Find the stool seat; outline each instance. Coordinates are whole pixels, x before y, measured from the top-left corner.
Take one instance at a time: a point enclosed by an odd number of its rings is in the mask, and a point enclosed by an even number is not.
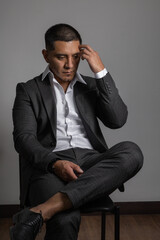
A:
[[[99,212],[103,211],[110,212],[114,211],[114,207],[115,207],[113,202],[109,196],[107,195],[105,196],[104,196],[100,198],[93,201],[91,201],[82,206],[80,209],[82,213]]]

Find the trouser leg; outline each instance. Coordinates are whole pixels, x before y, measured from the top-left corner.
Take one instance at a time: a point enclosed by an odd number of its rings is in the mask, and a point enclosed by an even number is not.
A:
[[[111,193],[125,182],[131,178],[139,171],[142,166],[143,162],[143,156],[141,151],[137,145],[131,142],[123,142],[114,146],[110,149],[104,153],[98,153],[87,159],[83,158],[79,163],[84,172],[76,181],[71,182],[63,188],[62,192],[67,194],[75,208],[79,207],[85,203],[91,200],[99,197],[105,194],[109,194]]]
[[[72,210],[74,209],[59,213],[54,216],[48,221],[46,223],[46,231],[45,240],[77,240],[80,222],[80,214],[79,210]],[[62,189],[67,183],[62,180],[54,174],[48,173],[44,174],[44,173],[38,170],[36,170],[33,175],[30,182],[29,194],[29,201],[31,206],[35,206],[42,203],[46,201],[51,197]],[[71,150],[59,153],[58,157],[63,159],[64,156],[67,160],[73,161],[75,160],[75,156],[74,151]]]
[[[67,211],[59,213],[54,216],[48,221],[46,223],[46,233],[45,240],[77,240],[80,222],[80,214],[79,210],[76,210],[72,209]],[[52,174],[45,174],[37,173],[32,179],[32,181],[30,185],[29,195],[29,199],[31,206],[35,206],[46,201],[66,185],[66,183],[58,178],[56,175]]]
[[[78,236],[79,229],[80,223],[80,211],[78,210],[74,210],[70,211],[71,210],[63,212],[62,212],[52,217],[46,224],[46,233],[45,240],[77,240]]]

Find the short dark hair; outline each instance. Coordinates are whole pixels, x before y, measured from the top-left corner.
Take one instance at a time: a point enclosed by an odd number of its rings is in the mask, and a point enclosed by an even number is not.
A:
[[[49,28],[45,34],[45,41],[46,49],[49,50],[54,50],[54,42],[57,41],[63,41],[68,42],[74,40],[79,40],[80,44],[82,43],[82,40],[80,35],[76,29],[71,26],[67,24],[59,23],[61,24],[57,24]]]

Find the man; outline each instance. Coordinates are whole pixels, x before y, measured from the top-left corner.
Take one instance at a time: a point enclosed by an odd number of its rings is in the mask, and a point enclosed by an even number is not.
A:
[[[92,49],[89,45],[84,45],[78,32],[72,27],[66,24],[57,24],[49,29],[45,35],[46,49],[42,51],[44,58],[48,64],[46,70],[39,76],[25,83],[21,83],[17,85],[17,90],[16,97],[13,109],[14,137],[15,147],[20,156],[21,186],[21,204],[30,206],[30,209],[25,209],[18,213],[13,218],[14,226],[10,229],[11,240],[30,240],[35,238],[43,223],[46,222],[46,240],[56,239],[57,240],[77,240],[80,221],[80,214],[79,207],[91,200],[98,198],[105,194],[110,194],[138,172],[142,166],[143,160],[143,156],[138,146],[131,142],[123,142],[116,145],[109,149],[106,144],[100,129],[97,118],[99,118],[107,127],[115,129],[121,127],[125,124],[127,117],[127,108],[120,96],[111,75],[107,71],[102,62],[97,52]],[[80,75],[77,71],[80,59],[85,60],[88,64],[93,73],[94,78],[84,76]]]

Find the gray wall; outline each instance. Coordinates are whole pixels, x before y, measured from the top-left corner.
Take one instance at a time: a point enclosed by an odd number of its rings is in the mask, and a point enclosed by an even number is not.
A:
[[[159,73],[160,69],[160,0],[78,0],[34,0],[30,1],[22,0],[6,0],[1,2],[0,15],[0,34],[1,38],[0,51],[0,110],[1,108],[0,118],[0,204],[15,204],[19,203],[19,181],[18,156],[13,147],[12,134],[12,107],[15,95],[15,88],[17,83],[21,81],[26,81],[43,71],[46,65],[41,55],[41,51],[44,46],[43,34],[53,24],[61,22],[65,22],[75,26],[81,32],[84,42],[89,44],[99,52],[107,68],[110,72],[115,80],[118,88],[129,109],[129,116],[127,124],[121,130],[112,130],[106,129],[102,126],[107,141],[110,146],[120,141],[127,140],[134,141],[141,146],[145,159],[144,167],[136,177],[126,184],[126,190],[124,194],[117,191],[112,195],[115,201],[160,201],[159,177],[160,163],[160,132],[159,128],[160,122],[160,97],[159,93],[160,87]],[[86,63],[82,62],[79,70],[85,74],[92,74],[89,69]]]

